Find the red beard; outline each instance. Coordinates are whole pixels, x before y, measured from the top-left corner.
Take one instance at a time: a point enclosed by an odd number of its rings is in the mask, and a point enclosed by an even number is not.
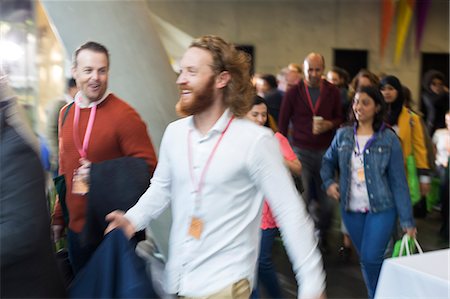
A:
[[[191,98],[188,102],[180,98],[176,105],[176,111],[179,116],[184,117],[201,113],[211,107],[214,101],[214,94],[215,76],[211,76],[210,80],[207,83],[203,89],[198,91],[192,90]]]

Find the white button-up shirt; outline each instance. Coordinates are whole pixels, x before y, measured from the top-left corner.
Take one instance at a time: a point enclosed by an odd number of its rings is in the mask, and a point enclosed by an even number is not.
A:
[[[172,208],[172,224],[169,243],[169,255],[166,267],[165,284],[167,292],[185,296],[204,296],[216,292],[241,279],[247,279],[253,283],[259,249],[261,214],[263,195],[267,199],[279,227],[299,285],[299,297],[305,298],[318,297],[325,288],[325,278],[321,258],[313,232],[314,226],[283,162],[278,144],[271,131],[244,119],[235,118],[231,123],[216,151],[205,175],[197,209],[195,207],[197,185],[192,182],[189,159],[193,169],[192,173],[197,183],[214,146],[231,118],[231,113],[227,110],[205,136],[199,133],[194,126],[193,118],[189,117],[175,121],[167,127],[161,144],[158,164],[149,188],[134,207],[129,210],[125,215],[138,230],[144,229],[151,219],[155,218],[170,204]],[[195,210],[195,216],[203,220],[203,229],[199,239],[194,238],[187,233]],[[191,150],[191,159],[188,154],[189,143]]]

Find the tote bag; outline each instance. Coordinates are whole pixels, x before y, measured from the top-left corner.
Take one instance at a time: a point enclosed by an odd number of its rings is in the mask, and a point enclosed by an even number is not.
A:
[[[412,205],[414,205],[419,202],[421,198],[420,189],[420,185],[418,176],[417,171],[415,159],[413,154],[412,154],[407,157],[406,163],[407,169],[407,177],[409,190],[412,203]]]
[[[422,255],[423,251],[416,238],[411,238],[408,234],[404,234],[402,238],[395,243],[393,252],[392,257],[410,256],[411,255],[417,252]]]

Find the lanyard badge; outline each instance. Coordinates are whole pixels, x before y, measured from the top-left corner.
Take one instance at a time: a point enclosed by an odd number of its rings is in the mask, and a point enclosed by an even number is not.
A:
[[[92,131],[93,126],[96,114],[97,106],[98,105],[94,105],[91,109],[87,127],[83,141],[82,145],[80,139],[79,128],[80,108],[76,100],[75,103],[75,112],[73,124],[73,140],[76,147],[79,153],[82,158],[87,158],[87,150]],[[74,194],[83,195],[89,192],[88,175],[80,172],[79,169],[75,169],[74,172],[72,182],[72,193]],[[77,100],[80,101],[80,99]]]
[[[234,118],[234,114],[230,119],[218,140],[214,146],[211,152],[201,173],[198,183],[196,183],[193,168],[192,154],[191,143],[191,134],[192,130],[189,131],[188,136],[188,152],[189,164],[191,180],[194,186],[196,186],[195,191],[196,196],[195,201],[195,209],[194,214],[191,218],[190,226],[188,230],[188,234],[194,238],[198,240],[201,236],[203,230],[204,224],[203,220],[197,215],[194,215],[199,212],[201,204],[201,193],[206,173],[216,152],[218,147],[230,125]]]
[[[75,194],[80,195],[84,195],[88,193],[89,191],[89,185],[88,181],[87,176],[84,176],[78,173],[78,170],[75,170],[74,173],[72,181],[72,193]]]
[[[357,175],[358,181],[362,183],[365,182],[364,163],[364,153],[370,146],[375,140],[377,134],[375,133],[372,135],[365,145],[362,151],[361,152],[357,137],[357,124],[355,124],[353,128],[355,144],[356,144],[356,153],[355,151],[356,156],[360,159],[360,164],[357,168]],[[385,126],[383,122],[379,131],[383,130]]]

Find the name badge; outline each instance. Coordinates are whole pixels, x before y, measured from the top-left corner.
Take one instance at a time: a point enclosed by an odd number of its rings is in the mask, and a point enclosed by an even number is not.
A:
[[[358,179],[360,182],[364,182],[365,180],[365,178],[364,167],[361,167],[357,169],[357,175]]]
[[[203,228],[203,222],[200,218],[194,217],[192,217],[191,222],[189,229],[189,235],[198,240],[200,238]]]
[[[89,185],[85,177],[75,172],[73,177],[72,184],[72,193],[75,194],[80,195],[84,195],[88,193],[89,191]]]

